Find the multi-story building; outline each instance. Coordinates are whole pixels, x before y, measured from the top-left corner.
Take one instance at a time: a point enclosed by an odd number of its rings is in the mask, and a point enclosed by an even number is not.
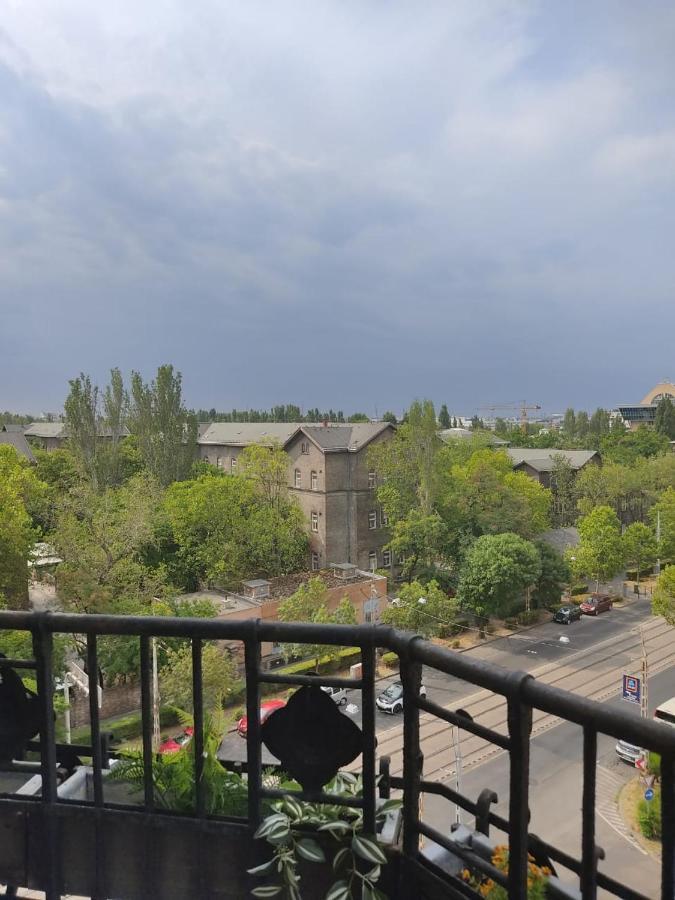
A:
[[[26,438],[30,439],[31,443],[41,449],[49,451],[67,447],[68,433],[66,422],[33,422],[24,432]],[[96,435],[103,440],[109,440],[112,436],[110,429],[100,426]],[[120,437],[126,437],[131,434],[127,428],[122,427]]]
[[[250,423],[213,423],[198,440],[200,458],[230,473],[236,472],[239,455],[250,444],[279,442],[288,456],[289,488],[305,514],[310,538],[310,562],[312,569],[318,571],[333,563],[351,563],[364,570],[392,567],[394,561],[385,546],[390,539],[387,519],[376,498],[377,474],[368,464],[367,448],[392,436],[395,428],[387,422],[344,424]]]
[[[652,388],[638,404],[619,406],[614,409],[611,414],[612,419],[620,419],[628,430],[634,431],[641,426],[653,427],[655,420],[658,403],[667,395],[675,403],[675,384],[669,381],[664,381]]]

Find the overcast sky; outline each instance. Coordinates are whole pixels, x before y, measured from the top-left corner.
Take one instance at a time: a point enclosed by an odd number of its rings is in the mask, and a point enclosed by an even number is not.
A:
[[[0,0],[0,407],[35,412],[60,409],[69,378],[84,370],[103,383],[112,365],[150,375],[159,363],[172,362],[182,371],[188,404],[222,409],[288,402],[370,412],[403,409],[414,396],[429,396],[459,415],[483,405],[528,399],[552,411],[638,401],[652,384],[675,373],[675,7],[671,2],[622,0],[567,2],[320,0],[143,0]]]

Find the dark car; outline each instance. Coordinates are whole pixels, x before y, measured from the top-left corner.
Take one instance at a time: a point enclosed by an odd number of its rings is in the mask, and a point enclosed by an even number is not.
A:
[[[596,594],[594,593],[586,600],[580,604],[580,610],[585,615],[597,616],[598,614],[612,609],[612,598],[606,594]]]
[[[563,606],[556,611],[553,617],[553,621],[557,623],[569,625],[571,622],[580,620],[581,616],[581,612],[579,607],[575,605],[570,606]]]

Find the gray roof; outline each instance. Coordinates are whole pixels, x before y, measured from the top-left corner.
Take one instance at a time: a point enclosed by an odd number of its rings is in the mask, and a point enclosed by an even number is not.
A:
[[[31,449],[24,435],[13,431],[6,431],[2,430],[0,433],[0,444],[12,445],[16,451],[28,459],[31,463],[35,463],[35,458]]]
[[[484,430],[477,431],[470,429],[459,427],[440,430],[439,435],[444,442],[450,439],[461,439],[466,440],[478,437],[489,440],[492,445],[506,447],[509,442],[499,438],[491,432]]]
[[[25,426],[19,424],[9,423],[5,423],[0,427],[0,431],[9,432],[20,433],[24,433]]]
[[[515,468],[524,463],[540,472],[552,471],[555,464],[555,456],[561,456],[565,457],[573,469],[580,469],[595,457],[600,457],[596,450],[570,450],[527,448],[510,448],[506,450]]]
[[[65,422],[33,422],[25,431],[26,436],[45,438],[58,438],[64,436]]]
[[[310,425],[302,423],[213,423],[197,441],[201,445],[246,446],[257,443],[269,443],[276,441],[285,446],[300,431],[324,451],[333,451],[348,450],[354,452],[359,450],[384,431],[393,428],[388,422],[378,423],[333,423],[326,425]]]

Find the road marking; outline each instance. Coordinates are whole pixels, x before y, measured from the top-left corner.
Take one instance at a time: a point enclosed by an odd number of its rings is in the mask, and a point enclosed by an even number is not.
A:
[[[596,814],[618,834],[623,838],[643,855],[648,857],[648,854],[637,841],[633,838],[631,830],[625,822],[619,810],[616,800],[617,793],[627,782],[597,763]]]

